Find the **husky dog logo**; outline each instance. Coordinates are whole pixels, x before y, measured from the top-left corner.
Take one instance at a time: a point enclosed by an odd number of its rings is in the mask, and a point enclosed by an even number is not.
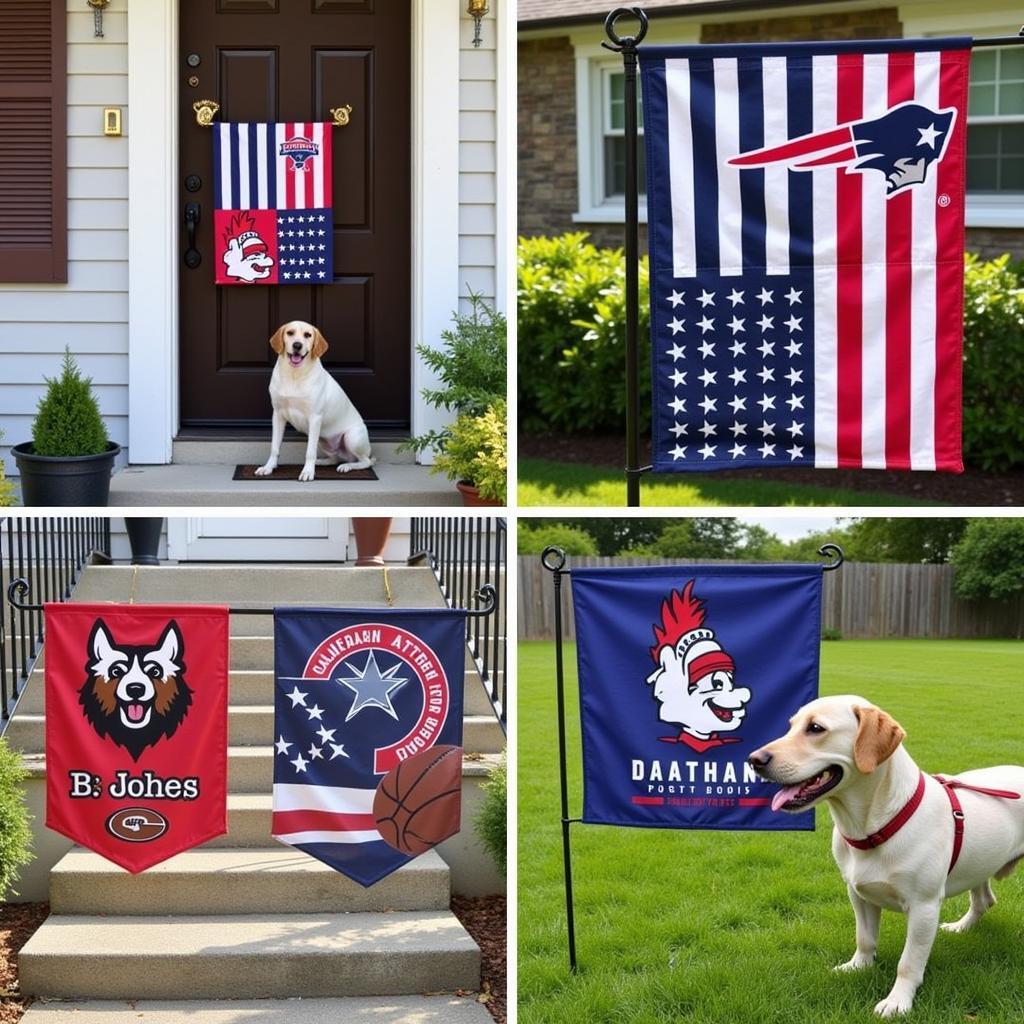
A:
[[[268,278],[275,261],[269,254],[267,244],[256,229],[255,220],[247,213],[241,213],[231,219],[228,229],[224,235],[224,250],[222,254],[222,260],[225,265],[227,276],[249,283]]]
[[[659,720],[682,726],[678,736],[661,737],[662,741],[684,743],[699,754],[717,746],[738,742],[740,737],[723,737],[721,733],[733,732],[742,724],[751,695],[750,689],[734,686],[735,666],[732,658],[716,640],[713,630],[704,627],[705,613],[704,603],[693,594],[694,580],[689,580],[681,593],[675,590],[661,605],[661,623],[653,626],[655,643],[649,650],[658,668],[645,679],[660,705]]]
[[[291,160],[294,169],[304,171],[310,169],[309,161],[314,157],[318,156],[320,148],[318,144],[303,136],[296,136],[282,143],[280,150],[280,156],[286,156]]]
[[[737,155],[726,161],[731,165],[750,168],[785,163],[790,170],[806,171],[829,165],[846,167],[851,172],[879,171],[886,179],[886,198],[926,180],[929,168],[944,157],[956,118],[956,108],[934,110],[915,102],[905,102],[894,107],[881,117],[853,122],[831,129],[801,136],[782,144]]]
[[[154,644],[130,645],[117,643],[102,620],[97,618],[87,644],[86,681],[79,692],[79,701],[88,720],[101,738],[107,737],[127,751],[136,762],[147,747],[173,735],[186,715],[192,702],[192,692],[184,680],[183,642],[179,628],[174,620],[169,621],[160,638]]]

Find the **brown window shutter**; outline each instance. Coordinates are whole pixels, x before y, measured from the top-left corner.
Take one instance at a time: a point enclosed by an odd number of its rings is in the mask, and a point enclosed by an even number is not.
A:
[[[0,0],[0,282],[67,282],[66,42],[65,0]]]

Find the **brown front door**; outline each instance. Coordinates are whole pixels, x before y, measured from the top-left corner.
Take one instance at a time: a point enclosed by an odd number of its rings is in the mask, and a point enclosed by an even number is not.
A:
[[[181,213],[180,366],[182,427],[266,426],[271,412],[268,389],[273,357],[267,341],[281,323],[294,319],[306,320],[321,328],[331,347],[324,360],[373,429],[409,427],[411,362],[410,317],[410,61],[411,33],[409,0],[181,0],[179,205]],[[215,286],[213,150],[212,130],[197,125],[192,103],[203,97],[219,102],[218,120],[239,122],[330,121],[330,108],[352,105],[349,125],[333,129],[334,280],[326,286]],[[185,204],[198,202],[201,215],[195,237],[201,261],[193,270],[186,265]]]

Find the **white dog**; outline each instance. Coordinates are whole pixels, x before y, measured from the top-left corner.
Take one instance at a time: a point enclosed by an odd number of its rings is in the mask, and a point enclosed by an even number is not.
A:
[[[257,475],[270,475],[277,466],[286,423],[308,436],[304,466],[299,476],[300,481],[314,480],[318,452],[323,463],[336,464],[339,473],[371,467],[374,463],[365,423],[341,387],[321,363],[321,358],[329,346],[318,329],[303,321],[293,321],[281,326],[269,341],[278,356],[269,387],[273,409],[271,454],[266,463],[255,471]]]
[[[870,965],[874,958],[882,908],[907,914],[907,934],[893,989],[874,1009],[883,1018],[910,1011],[938,929],[942,899],[970,890],[970,908],[960,920],[941,926],[949,932],[967,931],[995,902],[989,879],[1009,876],[1024,852],[1024,766],[1002,766],[965,772],[952,780],[924,775],[903,747],[904,729],[888,714],[856,695],[817,699],[797,712],[786,735],[751,753],[749,761],[762,777],[785,786],[773,799],[773,809],[797,813],[826,800],[834,822],[832,851],[846,885],[856,920],[856,951],[852,959],[835,970],[856,970]]]

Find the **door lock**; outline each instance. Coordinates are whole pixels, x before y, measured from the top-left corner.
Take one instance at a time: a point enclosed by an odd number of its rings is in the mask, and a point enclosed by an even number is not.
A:
[[[185,266],[189,269],[197,269],[201,263],[202,257],[196,246],[196,230],[201,218],[201,209],[200,204],[193,202],[187,202],[184,209],[184,218],[187,235],[188,246],[184,255]]]

